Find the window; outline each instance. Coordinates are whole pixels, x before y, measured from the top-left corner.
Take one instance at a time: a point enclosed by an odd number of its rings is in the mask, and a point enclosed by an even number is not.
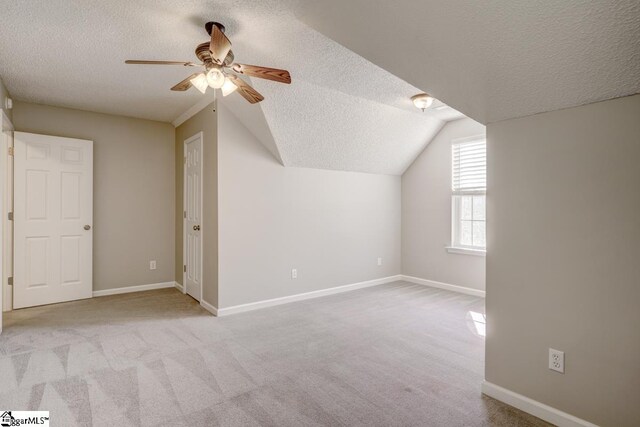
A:
[[[486,248],[486,141],[485,136],[454,140],[452,147],[452,244],[449,252],[477,253],[482,254]]]

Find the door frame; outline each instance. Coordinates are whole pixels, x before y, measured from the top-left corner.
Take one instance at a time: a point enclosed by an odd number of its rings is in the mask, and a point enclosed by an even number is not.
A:
[[[186,271],[186,267],[187,247],[186,243],[187,239],[187,222],[185,217],[186,213],[187,183],[186,175],[187,173],[186,166],[187,144],[200,139],[200,198],[200,217],[201,229],[204,228],[203,207],[203,185],[204,135],[203,131],[201,131],[183,141],[183,147],[183,220],[183,284],[183,294],[187,294]],[[203,234],[201,234],[200,245],[200,258],[199,262],[200,270],[200,299],[199,303],[202,304],[203,300],[203,255],[204,243]]]
[[[7,216],[12,212],[13,188],[13,165],[11,151],[13,148],[13,134],[14,128],[12,123],[4,110],[0,108],[0,217],[0,240],[1,244],[0,249],[0,312],[9,311],[13,310],[13,303],[12,286],[9,285],[8,280],[12,275],[12,256],[13,252],[12,239],[12,223]]]

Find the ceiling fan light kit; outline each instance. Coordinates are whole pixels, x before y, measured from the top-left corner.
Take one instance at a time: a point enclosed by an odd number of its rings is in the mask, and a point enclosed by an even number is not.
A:
[[[411,97],[411,99],[416,107],[422,110],[423,112],[433,104],[434,100],[434,98],[426,93],[421,93]]]
[[[286,70],[244,64],[234,63],[235,56],[231,49],[231,43],[224,33],[225,26],[217,22],[209,22],[204,26],[210,37],[210,41],[199,44],[196,48],[195,53],[201,63],[178,61],[125,60],[125,64],[158,65],[181,65],[191,67],[204,66],[204,72],[192,74],[171,88],[174,91],[186,91],[192,86],[204,94],[208,87],[221,90],[224,97],[236,91],[248,101],[253,104],[262,101],[264,97],[237,75],[243,75],[270,80],[281,83],[290,84],[291,80],[290,73]]]
[[[221,88],[224,84],[225,80],[225,76],[221,70],[217,68],[212,68],[206,73],[206,78],[208,85],[212,88],[217,89]]]
[[[227,78],[221,88],[222,93],[224,97],[236,91],[238,87],[229,79]]]
[[[206,77],[204,73],[200,73],[194,78],[190,80],[190,83],[198,90],[203,94],[205,94],[206,90],[209,85],[209,84]]]

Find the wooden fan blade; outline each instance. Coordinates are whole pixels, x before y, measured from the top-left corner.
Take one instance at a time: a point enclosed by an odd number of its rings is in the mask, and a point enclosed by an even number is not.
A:
[[[126,60],[125,63],[128,64],[154,65],[175,65],[192,66],[196,66],[199,65],[191,62],[173,61],[159,61],[139,60]]]
[[[290,84],[291,80],[290,73],[286,70],[272,68],[252,65],[240,64],[233,64],[233,70],[241,74],[270,80],[282,83]]]
[[[210,54],[213,61],[219,65],[223,64],[224,61],[231,48],[231,43],[230,41],[217,25],[213,25],[211,33],[211,39],[209,47]]]
[[[189,89],[192,85],[190,81],[192,79],[196,77],[202,73],[194,73],[177,84],[170,89],[173,91],[185,91]]]
[[[242,79],[234,75],[228,74],[227,78],[231,79],[238,88],[237,90],[239,94],[245,98],[249,103],[254,104],[260,102],[265,99],[263,96]]]

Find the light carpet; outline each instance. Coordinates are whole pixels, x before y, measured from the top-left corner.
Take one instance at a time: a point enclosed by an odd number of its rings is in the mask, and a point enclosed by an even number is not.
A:
[[[484,341],[476,313],[484,314],[484,299],[403,282],[398,282],[221,318],[212,317],[198,303],[174,289],[134,293],[5,312],[4,332],[0,337],[0,409],[50,411],[53,426],[254,426],[541,426],[547,423],[480,394],[483,377]]]

